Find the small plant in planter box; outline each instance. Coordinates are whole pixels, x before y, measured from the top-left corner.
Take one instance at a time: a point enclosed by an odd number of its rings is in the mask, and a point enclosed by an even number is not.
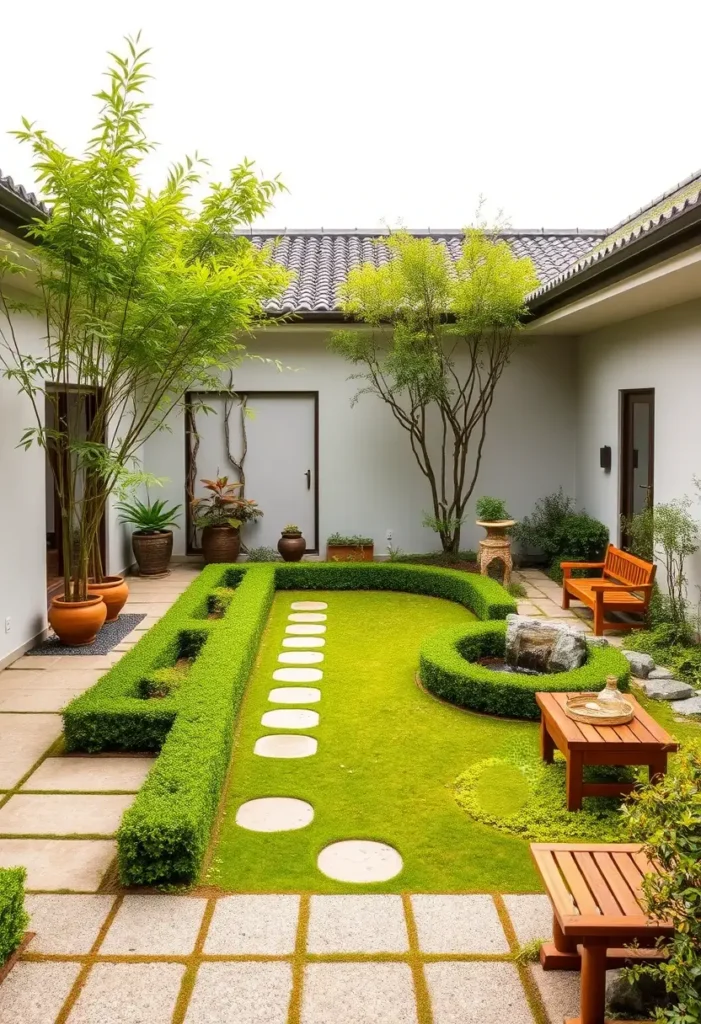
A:
[[[503,499],[486,496],[478,498],[476,505],[476,514],[479,523],[494,523],[511,522],[511,518],[508,512],[505,501]]]
[[[280,554],[285,561],[292,562],[300,561],[306,550],[306,542],[299,527],[294,524],[288,524],[282,529],[281,536],[278,542],[278,550]]]
[[[136,527],[132,535],[132,546],[135,558],[139,567],[139,574],[143,576],[162,576],[170,573],[168,567],[172,553],[173,543],[172,527],[177,527],[182,505],[167,506],[164,500],[149,501],[148,497],[146,503],[137,499],[132,502],[121,502],[116,506],[120,514],[118,522]]]
[[[240,529],[243,524],[263,515],[255,501],[237,496],[235,492],[243,486],[240,482],[229,482],[228,476],[223,476],[213,480],[204,479],[200,481],[210,493],[206,497],[194,499],[192,503],[193,519],[194,525],[202,530],[202,550],[205,564],[236,562],[241,548]]]
[[[336,533],[329,536],[327,540],[327,560],[342,561],[373,561],[374,555],[374,543],[372,538],[357,535],[347,536]]]

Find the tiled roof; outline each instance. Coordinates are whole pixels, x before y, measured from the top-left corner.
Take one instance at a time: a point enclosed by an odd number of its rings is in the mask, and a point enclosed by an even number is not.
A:
[[[295,277],[279,301],[268,304],[268,312],[273,315],[292,313],[325,314],[338,313],[337,289],[352,268],[369,261],[379,267],[391,258],[387,248],[380,240],[387,232],[377,231],[319,230],[279,231],[267,230],[250,233],[251,241],[259,247],[272,241],[274,259],[284,267],[295,272]],[[600,242],[604,235],[603,231],[527,230],[502,233],[517,257],[527,256],[532,259],[540,281],[544,282],[556,276]],[[454,260],[459,256],[463,233],[459,231],[422,230],[410,232],[417,236],[430,237],[444,244]]]
[[[17,199],[22,204],[33,209],[41,214],[48,215],[49,211],[48,205],[39,199],[33,192],[29,192],[21,185],[16,185],[12,177],[3,175],[0,168],[0,205],[2,205],[2,199],[9,199],[15,201],[12,203],[13,209],[17,207]]]

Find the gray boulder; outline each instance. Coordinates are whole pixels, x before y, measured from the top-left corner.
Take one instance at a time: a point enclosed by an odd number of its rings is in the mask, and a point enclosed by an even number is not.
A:
[[[701,715],[701,696],[696,696],[675,702],[674,707],[674,712],[679,712],[684,715]]]
[[[641,684],[643,690],[649,698],[656,700],[678,701],[693,697],[695,690],[688,684],[677,680],[666,678],[653,678],[649,675],[648,679]]]
[[[610,645],[609,641],[603,636],[599,636],[587,635],[586,641],[589,646],[602,647],[609,647]]]
[[[540,621],[512,614],[507,617],[507,626],[505,656],[506,663],[514,668],[546,673],[568,671],[581,666],[586,661],[587,653],[586,638],[579,632],[571,629],[566,625]]]
[[[618,1017],[625,1017],[630,1020],[646,1020],[655,1018],[655,1008],[668,1006],[670,1001],[663,979],[644,974],[633,982],[628,982],[620,970],[613,970],[606,973],[606,1001],[607,1015],[614,1014]]]
[[[649,673],[647,679],[674,679],[674,675],[673,671],[667,668],[657,667]]]
[[[655,663],[650,655],[633,651],[622,650],[622,653],[630,663],[632,674],[636,677],[646,679],[651,671],[655,670]]]

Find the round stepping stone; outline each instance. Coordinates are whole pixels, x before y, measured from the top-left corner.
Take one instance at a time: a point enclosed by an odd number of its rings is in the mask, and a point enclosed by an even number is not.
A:
[[[291,603],[291,607],[293,611],[321,611],[327,609],[328,606],[326,602],[316,601],[299,601]]]
[[[308,683],[317,682],[323,678],[323,671],[314,668],[294,667],[286,668],[278,669],[273,672],[273,679],[280,682],[295,683]]]
[[[293,613],[288,616],[288,620],[292,622],[310,623],[317,622],[323,622],[327,620],[326,614],[320,613]]]
[[[321,637],[288,636],[283,639],[282,646],[289,648],[316,648],[325,646],[325,639]]]
[[[308,803],[299,799],[282,797],[268,797],[250,800],[240,806],[236,815],[236,823],[245,829],[258,832],[271,832],[295,830],[305,827],[314,819],[314,808]]]
[[[293,759],[302,758],[314,755],[317,751],[318,744],[315,738],[303,735],[295,735],[282,734],[265,736],[258,739],[254,746],[254,753],[259,756],[270,758]]]
[[[321,692],[318,688],[310,687],[299,687],[290,686],[286,687],[275,688],[270,691],[268,700],[273,703],[294,704],[301,704],[314,703],[319,701],[321,697]]]
[[[321,624],[291,624],[286,627],[286,633],[291,635],[304,636],[308,636],[322,634],[326,632],[326,626]]]
[[[329,877],[343,882],[370,883],[385,881],[394,877],[403,869],[403,860],[397,850],[384,843],[364,840],[348,840],[333,843],[322,850],[317,859],[317,865],[321,872]]]
[[[283,653],[278,656],[278,662],[282,664],[301,665],[318,664],[324,660],[324,654],[312,651],[294,651],[287,653]]]
[[[261,724],[269,728],[292,729],[305,729],[315,727],[319,724],[319,715],[316,711],[294,708],[296,709],[278,709],[270,711],[264,713],[261,719]]]

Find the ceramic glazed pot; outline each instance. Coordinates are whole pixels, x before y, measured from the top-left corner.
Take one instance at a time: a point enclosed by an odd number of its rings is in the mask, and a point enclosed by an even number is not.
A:
[[[129,595],[128,585],[122,576],[107,576],[99,583],[88,581],[88,594],[102,596],[107,609],[106,622],[116,621],[120,612],[127,600]]]
[[[300,532],[283,534],[279,540],[277,546],[279,552],[283,559],[288,562],[295,562],[300,561],[306,550],[306,541]]]
[[[140,576],[162,576],[170,573],[168,567],[172,553],[173,543],[173,534],[171,530],[154,533],[147,533],[136,531],[132,534],[132,545]]]
[[[221,526],[205,526],[202,532],[202,548],[205,564],[218,563],[228,563],[235,562],[240,552],[241,543],[239,530],[227,525]]]
[[[54,597],[48,612],[49,623],[63,644],[67,646],[83,646],[93,642],[106,619],[107,607],[101,595],[96,595],[84,601],[76,602],[67,602],[62,598]]]

